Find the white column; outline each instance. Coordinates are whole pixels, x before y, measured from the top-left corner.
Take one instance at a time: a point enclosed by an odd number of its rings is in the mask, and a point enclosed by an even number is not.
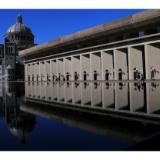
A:
[[[81,55],[81,73],[82,77],[81,77],[83,81],[84,79],[83,78],[84,72],[86,72],[88,76],[87,75],[87,80],[91,80],[90,67],[90,54],[84,54],[86,55]]]
[[[105,80],[105,75],[107,70],[109,73],[109,80],[113,80],[114,78],[114,59],[113,50],[108,50],[110,51],[102,51],[101,54],[102,70],[102,80]]]
[[[124,83],[120,84],[121,83],[115,83],[115,109],[117,110],[125,108],[128,106],[129,106],[129,102],[128,89],[128,83]]]
[[[72,80],[73,76],[72,75],[72,64],[71,57],[65,57],[64,60],[64,73],[65,79],[68,72],[70,76],[69,79],[70,80]]]
[[[154,78],[153,76],[152,79],[160,79],[160,43],[156,42],[158,43],[150,44],[146,44],[145,49],[145,55],[146,71],[146,79],[151,79],[151,71],[154,70],[155,70]]]
[[[145,74],[143,69],[144,67],[143,60],[144,62],[144,46],[132,46],[134,47],[129,47],[128,50],[129,68],[129,80],[134,80],[134,75],[135,69],[139,71],[137,72],[139,72],[144,75]]]
[[[122,80],[127,80],[128,78],[128,63],[127,48],[122,48],[124,49],[115,49],[114,52],[115,68],[115,80],[119,80],[119,73],[121,69],[123,74],[122,76]]]
[[[99,52],[95,52],[97,53],[91,53],[90,56],[90,61],[91,59],[90,64],[90,68],[91,78],[90,76],[91,80],[94,80],[94,75],[96,71],[97,75],[97,80],[101,80],[102,79],[101,76],[101,53]]]
[[[110,83],[106,84],[107,83],[102,83],[102,96],[103,108],[111,108],[109,107],[115,108],[115,96],[114,87],[114,83]]]
[[[151,83],[146,83],[146,87],[147,101],[147,113],[149,114],[153,113],[157,111],[160,111],[160,97],[159,99],[160,92],[160,88],[159,83],[155,82]]]
[[[73,74],[72,78],[73,76],[72,80],[74,80],[75,71],[76,72],[77,72],[79,79],[77,80],[82,80],[81,72],[81,68],[80,55],[76,56],[72,56],[72,76]]]
[[[134,112],[139,110],[147,106],[143,106],[145,105],[144,93],[144,89],[138,89],[138,85],[142,85],[140,83],[136,83],[137,85],[136,87],[135,83],[129,83],[129,87],[130,91],[129,89],[130,99],[130,106],[131,112]]]

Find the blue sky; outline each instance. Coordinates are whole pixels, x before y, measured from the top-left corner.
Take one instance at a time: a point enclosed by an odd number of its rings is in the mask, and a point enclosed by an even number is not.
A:
[[[23,21],[26,25],[30,27],[32,31],[35,36],[35,43],[39,44],[43,43],[47,41],[53,40],[61,36],[69,34],[101,24],[115,20],[128,15],[143,11],[144,10],[140,10],[136,9],[134,10],[128,9],[122,10],[113,10],[109,9],[103,10],[96,9],[96,10],[64,10],[44,10],[46,9],[40,10],[28,10],[18,9],[16,10],[0,10],[0,43],[3,43],[3,37],[6,31],[11,25],[15,23],[17,15],[20,14],[23,16]]]

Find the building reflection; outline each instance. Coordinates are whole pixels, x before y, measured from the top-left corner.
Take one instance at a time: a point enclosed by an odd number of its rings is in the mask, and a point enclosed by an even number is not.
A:
[[[25,143],[28,135],[34,128],[36,123],[36,119],[34,115],[20,111],[20,108],[19,108],[23,98],[24,94],[24,85],[22,84],[18,84],[18,87],[16,83],[0,83],[1,87],[0,96],[1,103],[0,112],[2,117],[4,117],[6,125],[11,134],[15,136],[23,143]]]
[[[62,104],[68,104],[84,108],[87,107],[95,109],[106,110],[111,110],[117,112],[123,112],[131,114],[143,115],[144,116],[159,117],[160,107],[160,101],[159,97],[160,93],[160,83],[158,82],[147,83],[137,82],[110,82],[112,83],[106,82],[54,82],[56,83],[48,82],[50,83],[42,82],[26,82],[25,85],[25,96],[27,99],[31,99],[43,101],[48,102],[54,102]]]

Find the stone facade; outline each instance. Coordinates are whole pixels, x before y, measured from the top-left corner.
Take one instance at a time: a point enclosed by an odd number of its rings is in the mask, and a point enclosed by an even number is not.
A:
[[[27,26],[23,24],[22,17],[23,16],[18,16],[17,19],[16,24],[12,25],[7,31],[4,37],[4,44],[1,44],[0,47],[0,80],[23,80],[24,76],[24,67],[23,63],[20,58],[18,54],[19,51],[34,46],[34,36],[31,31]]]

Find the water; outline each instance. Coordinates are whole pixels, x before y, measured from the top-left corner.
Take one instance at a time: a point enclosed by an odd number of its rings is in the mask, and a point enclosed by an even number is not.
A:
[[[2,82],[0,88],[0,99],[1,103],[0,110],[0,127],[1,131],[0,142],[0,150],[85,150],[139,150],[143,149],[152,151],[153,147],[150,142],[159,142],[160,122],[160,82],[144,83],[113,82],[109,83],[96,82],[90,83],[76,83],[72,82],[66,83],[39,82],[27,83],[12,83]],[[154,149],[159,150],[160,145],[156,145]],[[145,143],[145,149],[143,144],[143,143]]]

